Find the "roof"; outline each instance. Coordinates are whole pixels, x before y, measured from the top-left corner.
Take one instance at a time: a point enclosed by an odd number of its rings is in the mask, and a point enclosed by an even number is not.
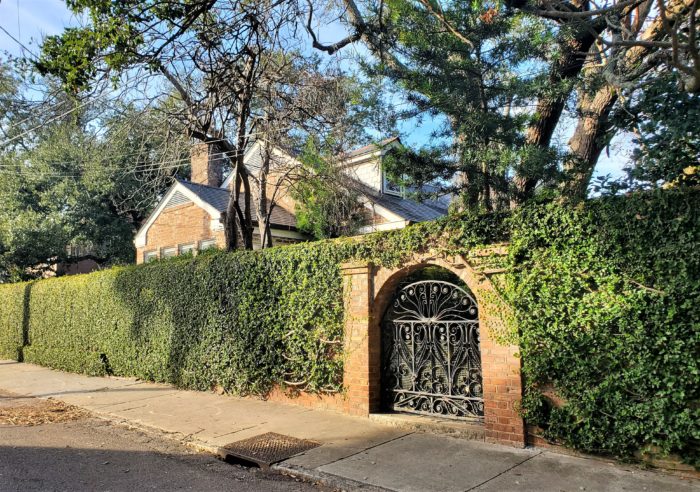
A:
[[[399,138],[395,136],[395,137],[388,138],[376,143],[369,144],[349,152],[344,155],[345,158],[349,158],[354,157],[379,150],[393,142],[399,140]]]
[[[420,202],[388,194],[382,194],[358,181],[353,179],[354,184],[353,188],[364,196],[373,203],[382,207],[407,221],[414,222],[420,222],[434,220],[447,214],[449,209],[441,202],[430,200]]]
[[[182,180],[177,180],[179,183],[195,194],[202,200],[220,212],[225,212],[227,208],[230,194],[229,190],[224,188],[213,187]],[[296,229],[296,219],[294,215],[277,204],[273,209],[270,218],[271,225],[281,227],[288,229]],[[252,208],[252,221],[257,221],[256,209]],[[245,211],[245,200],[241,200],[242,209]],[[268,207],[270,203],[268,199]]]

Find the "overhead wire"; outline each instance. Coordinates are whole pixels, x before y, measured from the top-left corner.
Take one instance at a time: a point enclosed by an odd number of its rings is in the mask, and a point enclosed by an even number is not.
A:
[[[128,173],[136,171],[169,169],[182,166],[191,159],[186,157],[185,158],[165,160],[139,164],[133,167],[120,169]],[[64,175],[68,177],[78,177],[80,175],[68,172],[64,173],[55,170],[43,171],[39,169],[33,169],[26,167],[18,169],[23,164],[0,164],[0,173],[9,174],[23,174]],[[110,156],[107,160],[100,159],[95,163],[90,163],[80,166],[84,169],[92,169],[96,168],[98,164],[107,164],[114,162],[118,159],[131,156],[143,156],[143,151],[114,156]],[[215,158],[220,157],[235,158],[246,153],[248,149],[238,152],[234,150],[214,153],[208,155]],[[64,161],[62,162],[49,162],[44,164],[49,166],[70,165],[76,165],[75,161]],[[243,135],[244,138],[265,134],[266,132],[261,131],[257,132],[253,132]],[[229,139],[216,139],[205,142],[208,144],[224,141]],[[164,164],[173,164],[175,163],[181,163],[174,166],[164,166]]]

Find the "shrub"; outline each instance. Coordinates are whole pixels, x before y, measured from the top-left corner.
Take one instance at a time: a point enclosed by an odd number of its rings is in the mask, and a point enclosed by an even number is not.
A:
[[[27,290],[31,285],[30,283],[18,283],[10,284],[0,285],[0,358],[18,360],[22,358],[23,332],[23,327],[25,303],[25,297]]]
[[[107,374],[128,375],[156,381],[169,382],[185,388],[207,389],[217,385],[233,393],[266,393],[274,383],[294,384],[311,391],[339,390],[342,356],[334,342],[342,339],[342,297],[338,263],[328,252],[328,245],[317,244],[275,249],[264,252],[217,253],[160,261],[146,265],[112,269],[87,275],[51,279],[35,283],[31,293],[29,316],[31,343],[25,350],[25,360],[58,369],[96,375]]]
[[[594,200],[578,208],[565,208],[552,204],[526,207],[513,218],[513,233],[507,295],[517,318],[526,387],[523,408],[527,422],[539,425],[547,438],[581,450],[627,456],[650,445],[666,453],[678,452],[693,460],[700,437],[700,217],[699,211],[700,191],[652,192]],[[542,394],[552,391],[565,402],[561,406]]]

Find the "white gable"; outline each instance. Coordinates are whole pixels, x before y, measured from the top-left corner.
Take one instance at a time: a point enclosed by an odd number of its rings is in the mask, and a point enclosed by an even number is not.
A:
[[[179,182],[175,182],[173,185],[159,202],[155,209],[137,232],[134,239],[134,244],[136,248],[143,247],[147,244],[147,235],[148,231],[158,217],[165,209],[186,203],[193,202],[208,213],[211,217],[212,229],[216,229],[221,227],[220,220],[221,214],[216,208],[205,202],[193,192]]]

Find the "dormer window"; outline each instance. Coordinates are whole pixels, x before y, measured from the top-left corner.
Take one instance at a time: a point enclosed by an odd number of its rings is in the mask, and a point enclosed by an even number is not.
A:
[[[392,181],[386,174],[386,172],[382,171],[383,183],[383,193],[391,195],[403,197],[405,193],[405,188],[399,184]]]

